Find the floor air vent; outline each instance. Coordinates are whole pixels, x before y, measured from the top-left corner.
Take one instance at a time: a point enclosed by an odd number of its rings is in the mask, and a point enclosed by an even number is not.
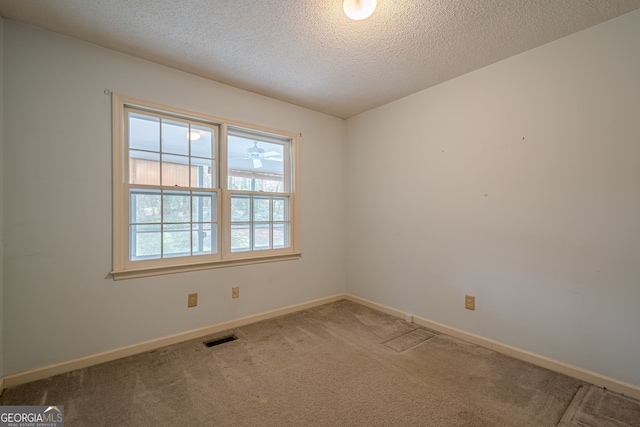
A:
[[[231,336],[224,337],[209,341],[204,342],[205,347],[211,347],[230,342],[238,339],[235,335],[229,335]]]

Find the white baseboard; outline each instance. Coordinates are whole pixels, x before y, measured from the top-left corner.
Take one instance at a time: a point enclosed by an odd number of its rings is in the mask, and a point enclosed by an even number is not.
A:
[[[107,351],[31,370],[5,376],[0,381],[0,391],[6,387],[10,387],[50,377],[56,375],[114,360],[185,341],[199,338],[264,320],[307,309],[329,303],[345,299],[345,294],[339,294],[315,300],[242,318],[237,319],[198,329]]]
[[[607,389],[640,400],[640,387],[636,385],[605,376],[585,369],[562,362],[486,338],[424,318],[413,315],[413,322],[419,325],[447,335],[455,337],[477,345],[533,364]],[[406,313],[402,311],[368,300],[347,294],[346,299],[399,318],[404,319]]]
[[[0,378],[0,391],[6,387],[10,387],[68,372],[148,351],[154,350],[168,345],[199,338],[264,320],[345,299],[399,318],[404,319],[406,312],[349,294],[338,294],[332,296],[221,323],[207,327],[140,343],[43,367],[6,376]],[[520,349],[455,328],[414,315],[413,320],[416,324],[466,341],[533,364],[607,389],[640,400],[640,387],[584,369]]]

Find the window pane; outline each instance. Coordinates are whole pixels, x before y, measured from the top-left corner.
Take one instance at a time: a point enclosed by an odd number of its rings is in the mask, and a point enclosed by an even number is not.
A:
[[[231,222],[246,222],[250,221],[251,217],[251,198],[248,196],[242,196],[234,195],[231,199]]]
[[[211,188],[215,187],[215,177],[213,159],[195,158],[191,158],[191,187],[206,188]]]
[[[156,152],[160,152],[160,119],[155,117],[145,115],[136,113],[129,113],[129,148],[132,149],[144,150]]]
[[[228,176],[228,190],[236,190],[251,191],[251,186],[252,181],[250,178],[246,178],[234,176]]]
[[[210,128],[200,126],[192,125],[190,134],[191,146],[191,155],[194,156],[206,158],[215,158],[214,131]]]
[[[182,223],[189,222],[191,218],[190,196],[190,192],[171,192],[165,191],[163,195],[163,223]]]
[[[282,177],[266,174],[255,173],[248,175],[245,172],[237,170],[229,170],[228,173],[229,174],[227,184],[230,190],[256,191],[273,192],[285,192]]]
[[[290,247],[289,228],[289,223],[275,223],[273,226],[273,248],[285,248]]]
[[[270,198],[266,197],[254,197],[254,207],[253,211],[254,221],[270,221]]]
[[[161,230],[160,225],[132,225],[130,228],[130,260],[160,258],[161,250]]]
[[[191,232],[189,224],[167,224],[163,226],[163,257],[188,256],[190,255],[191,243]]]
[[[282,192],[286,191],[284,184],[284,166],[286,142],[276,143],[247,137],[229,134],[227,146],[228,158],[228,185],[230,189],[239,189],[250,191]],[[239,181],[231,179],[231,177],[243,178]]]
[[[162,153],[168,153],[185,155],[189,155],[189,125],[186,123],[163,119],[162,122]]]
[[[184,156],[167,155],[163,154],[162,157],[162,185],[169,186],[174,186],[189,187],[189,158]]]
[[[286,197],[275,197],[273,200],[273,221],[287,221],[289,216],[288,211],[288,203],[289,199]]]
[[[129,183],[133,184],[156,185],[160,185],[160,157],[158,153],[153,153],[142,151],[130,150],[129,155]]]
[[[130,201],[130,210],[131,214],[130,219],[131,223],[161,223],[161,198],[159,190],[131,190]]]
[[[254,250],[260,250],[271,249],[271,224],[254,224]]]
[[[251,226],[248,224],[232,224],[231,229],[231,251],[234,252],[246,251],[250,250],[251,246]]]
[[[192,206],[192,222],[217,222],[217,193],[193,193]]]
[[[213,224],[192,224],[192,251],[193,255],[202,255],[217,253],[217,225]]]

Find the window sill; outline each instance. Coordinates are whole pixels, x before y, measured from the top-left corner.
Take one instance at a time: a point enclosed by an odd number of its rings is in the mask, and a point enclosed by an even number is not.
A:
[[[112,276],[113,280],[121,280],[168,274],[219,268],[275,262],[282,261],[295,260],[301,258],[302,253],[292,253],[294,254],[274,255],[261,257],[226,260],[197,264],[185,265],[165,266],[148,268],[123,270],[109,272]]]

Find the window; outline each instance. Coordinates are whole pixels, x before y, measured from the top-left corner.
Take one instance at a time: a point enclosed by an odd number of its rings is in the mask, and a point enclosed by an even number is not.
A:
[[[298,134],[240,124],[224,119],[132,99],[113,94],[114,142],[114,279],[119,279],[244,264],[299,258],[298,208],[296,191]]]

